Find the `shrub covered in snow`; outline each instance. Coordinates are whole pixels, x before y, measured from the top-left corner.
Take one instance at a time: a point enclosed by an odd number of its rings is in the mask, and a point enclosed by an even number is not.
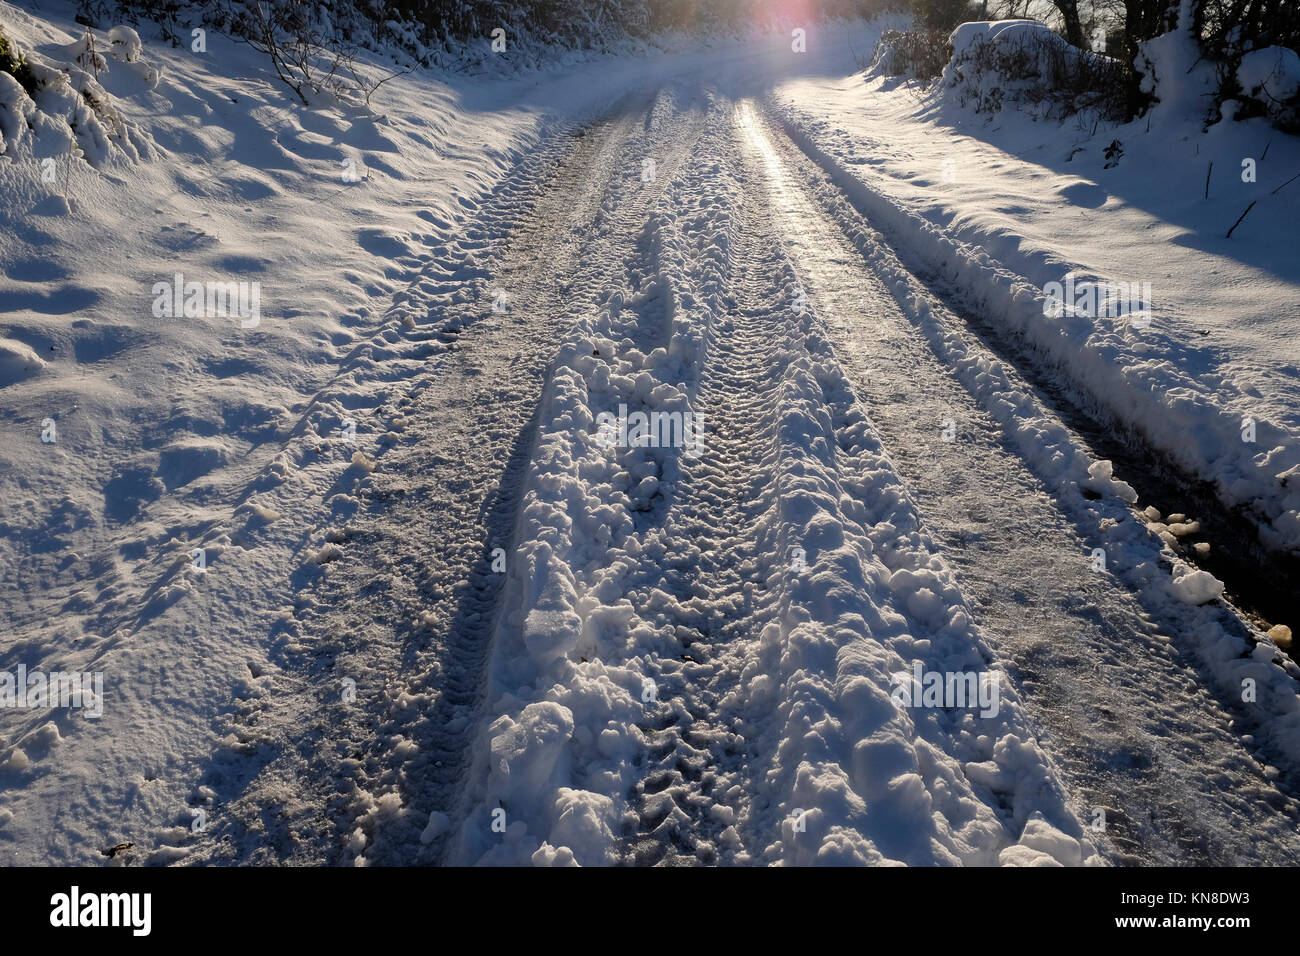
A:
[[[9,75],[24,89],[29,93],[34,93],[38,86],[23,55],[14,43],[7,39],[4,34],[0,31],[0,72]]]
[[[893,76],[906,76],[923,81],[929,81],[941,75],[952,54],[948,31],[942,30],[915,30],[909,31],[887,30],[881,36],[876,48],[870,70],[874,75]]]
[[[12,157],[17,150],[28,149],[38,158],[74,155],[98,168],[115,150],[135,160],[149,152],[148,140],[122,116],[112,97],[95,78],[109,66],[95,48],[93,36],[89,33],[61,50],[68,60],[56,60],[20,48],[0,32],[0,153]],[[130,64],[136,68],[150,69],[144,64]]]
[[[974,8],[968,0],[910,0],[909,4],[916,23],[925,30],[949,33],[954,27],[978,13],[978,7]]]
[[[1239,0],[1196,0],[1179,5],[1180,27],[1186,22],[1197,41],[1200,55],[1215,66],[1217,75],[1216,104],[1228,100],[1240,100],[1240,106],[1229,109],[1236,117],[1261,116],[1292,132],[1300,131],[1300,104],[1295,103],[1294,81],[1300,74],[1300,16],[1295,3],[1288,0],[1268,0],[1264,2],[1243,2]]]
[[[80,0],[79,14],[83,21],[103,27],[113,18],[124,16],[135,22],[156,24],[163,37],[177,44],[188,42],[188,27],[202,23],[240,39],[256,39],[259,49],[273,55],[280,45],[308,38],[314,55],[325,56],[355,49],[401,48],[426,65],[485,58],[496,53],[489,45],[494,30],[504,30],[505,42],[516,63],[537,47],[549,44],[588,49],[601,47],[629,35],[645,35],[651,30],[677,27],[686,10],[671,2],[651,3],[646,0],[391,0],[362,3],[338,0]],[[702,8],[698,17],[707,22],[717,14],[711,8]]]
[[[1198,116],[1207,126],[1223,119],[1265,118],[1286,131],[1300,132],[1300,19],[1287,4],[1240,4],[1217,0],[1183,0],[1171,5],[1166,31],[1139,44],[1134,65],[1146,103],[1159,105],[1162,114]]]
[[[1282,46],[1271,46],[1243,54],[1235,72],[1235,78],[1241,89],[1243,97],[1278,126],[1293,132],[1300,132],[1300,53]]]
[[[142,43],[138,34],[130,26],[119,25],[112,28],[109,32],[110,49],[114,58],[122,62],[135,62],[141,59],[142,51]]]
[[[1213,104],[1215,80],[1213,64],[1203,59],[1199,45],[1191,29],[1191,0],[1183,0],[1176,28],[1141,44],[1134,64],[1140,78],[1141,91],[1160,114],[1177,120],[1197,115],[1208,118]]]
[[[1074,47],[1041,22],[1030,20],[964,22],[951,33],[952,57],[943,72],[943,88],[951,90],[959,103],[975,111],[992,113],[1012,104],[1025,104],[1039,117],[1061,118],[1090,109],[1107,118],[1121,118],[1125,104],[1124,82],[1126,71],[1122,63],[1103,55]]]

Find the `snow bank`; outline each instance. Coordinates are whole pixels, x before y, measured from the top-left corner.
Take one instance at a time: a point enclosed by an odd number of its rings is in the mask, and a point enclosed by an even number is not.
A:
[[[996,243],[977,233],[972,241],[962,240],[918,210],[896,201],[886,189],[843,161],[820,129],[815,134],[786,111],[785,129],[861,210],[932,273],[955,289],[968,305],[1025,344],[1035,358],[1058,373],[1103,413],[1138,433],[1180,467],[1212,484],[1226,505],[1244,510],[1256,521],[1262,542],[1278,550],[1300,551],[1300,435],[1285,422],[1262,410],[1255,390],[1206,369],[1206,359],[1164,330],[1161,322],[1135,321],[1139,314],[1110,316],[1075,297],[1063,305],[1050,282],[1039,287],[1007,267],[990,249],[1004,247],[1015,253],[1023,240],[1000,236]],[[1107,277],[1078,270],[1061,277],[1075,289],[1107,286]]]

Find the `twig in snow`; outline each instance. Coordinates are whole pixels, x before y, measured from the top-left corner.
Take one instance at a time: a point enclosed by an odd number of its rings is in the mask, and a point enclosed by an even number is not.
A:
[[[413,66],[393,73],[372,84],[360,76],[352,59],[349,57],[344,60],[344,64],[353,78],[356,89],[364,95],[366,106],[370,106],[371,95],[385,83],[395,78],[409,74],[415,70]]]
[[[1300,173],[1283,183],[1270,193],[1274,195],[1291,182],[1300,177]]]
[[[1211,161],[1207,170],[1207,174],[1205,184],[1204,198],[1208,200],[1209,190],[1209,186],[1213,165],[1213,161]]]
[[[1253,200],[1246,208],[1238,219],[1228,231],[1224,239],[1230,238],[1233,232],[1257,202],[1257,200]]]

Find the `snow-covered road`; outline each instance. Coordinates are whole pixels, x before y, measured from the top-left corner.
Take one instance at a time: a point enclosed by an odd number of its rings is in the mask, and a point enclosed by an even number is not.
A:
[[[1001,862],[1295,863],[1295,775],[1271,723],[1291,711],[1244,708],[1225,687],[1215,643],[1250,631],[1231,608],[1173,602],[1159,580],[1161,542],[1131,510],[1127,486],[1108,477],[1078,431],[946,305],[936,284],[905,269],[884,239],[784,131],[760,97],[696,76],[630,94],[612,113],[517,173],[519,196],[545,185],[530,209],[507,188],[451,255],[394,298],[404,312],[438,317],[413,338],[427,359],[386,414],[391,432],[361,509],[348,519],[331,572],[300,599],[293,624],[299,655],[278,680],[309,683],[317,693],[270,693],[241,723],[264,742],[256,757],[222,754],[211,773],[223,811],[189,858],[413,862]],[[623,410],[697,415],[698,444],[638,448],[600,427],[599,415]],[[899,674],[975,674],[995,705],[900,706]],[[1097,545],[1109,548],[1110,567],[1096,567]],[[1274,661],[1278,687],[1294,679]]]
[[[18,437],[1,450],[0,604],[9,625],[5,662],[106,675],[102,716],[35,706],[0,713],[0,852],[6,862],[99,863],[147,863],[448,864],[1295,864],[1300,858],[1300,676],[1284,626],[1300,576],[1300,433],[1290,352],[1273,362],[1257,347],[1295,317],[1287,268],[1183,245],[1162,267],[1175,294],[1148,327],[1044,307],[1046,285],[1074,260],[1050,246],[1053,211],[1082,197],[1122,226],[1125,244],[1107,261],[1087,223],[1071,222],[1070,253],[1099,275],[1127,256],[1161,256],[1160,209],[1106,211],[1104,189],[981,143],[942,138],[879,90],[864,126],[851,123],[863,93],[850,45],[829,37],[803,59],[779,35],[500,81],[397,77],[368,108],[286,110],[248,61],[151,50],[167,68],[147,89],[117,64],[103,75],[142,149],[124,166],[84,171],[70,202],[50,193],[31,164],[3,163],[6,333],[0,415]],[[147,316],[155,279],[261,275],[275,304],[252,331],[215,317]],[[1265,289],[1282,303],[1268,328],[1237,340],[1220,318]],[[72,26],[22,14],[20,39],[51,58],[68,55]],[[923,169],[951,146],[979,188],[936,192]],[[1214,341],[1202,342],[1191,274],[1236,276],[1214,292]]]

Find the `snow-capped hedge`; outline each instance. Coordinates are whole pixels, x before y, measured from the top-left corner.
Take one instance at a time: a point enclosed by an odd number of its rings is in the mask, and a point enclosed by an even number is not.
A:
[[[1244,96],[1255,103],[1271,121],[1283,128],[1300,128],[1300,54],[1286,47],[1272,46],[1246,53],[1241,59],[1235,75]]]
[[[993,113],[1013,104],[1024,104],[1040,117],[1064,117],[1090,108],[1116,118],[1122,113],[1124,68],[1120,62],[1100,54],[1076,48],[1039,21],[1019,19],[1015,20],[967,22],[957,27],[949,38],[953,54],[942,74],[941,85],[960,104],[977,112]]]
[[[1143,94],[1166,116],[1197,117],[1208,125],[1219,121],[1261,116],[1287,132],[1300,132],[1300,57],[1294,49],[1277,44],[1250,50],[1251,40],[1228,30],[1230,39],[1206,43],[1193,0],[1179,0],[1176,27],[1141,44],[1135,62]]]
[[[941,75],[951,57],[952,51],[947,32],[939,30],[885,30],[877,46],[869,72],[874,75],[891,76],[905,76],[924,81],[933,79]]]

